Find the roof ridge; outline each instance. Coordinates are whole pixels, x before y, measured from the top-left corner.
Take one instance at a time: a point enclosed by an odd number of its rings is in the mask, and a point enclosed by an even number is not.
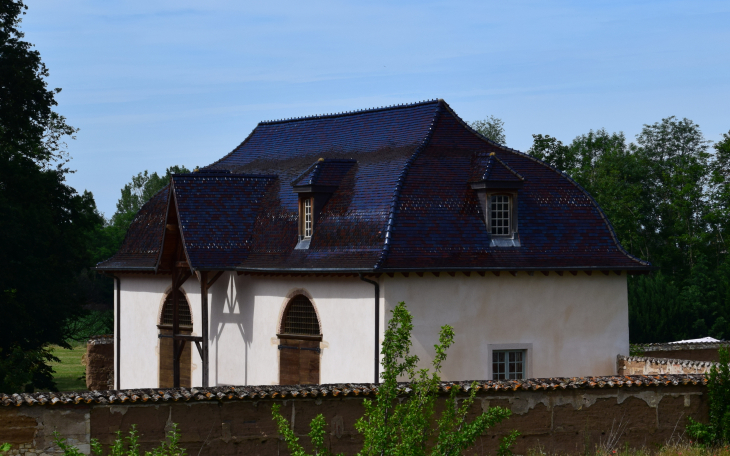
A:
[[[221,172],[211,172],[211,171],[200,173],[196,173],[174,174],[173,177],[194,177],[198,178],[213,177],[223,177],[242,178],[265,179],[277,179],[280,177],[278,175],[270,174],[260,174],[238,173],[226,172],[222,169]]]
[[[437,104],[443,101],[442,99],[433,99],[418,102],[403,104],[398,104],[373,108],[369,108],[357,110],[326,114],[313,115],[280,119],[263,121],[259,122],[258,126],[267,125],[271,125],[301,121],[322,119],[342,117],[377,112],[409,108],[431,104]]]
[[[435,125],[441,115],[442,106],[446,103],[440,98],[427,133],[421,144],[415,149],[411,156],[404,165],[398,177],[390,206],[387,224],[385,230],[384,242],[380,257],[377,262],[373,267],[376,271],[383,264],[389,252],[393,227],[395,222],[395,215],[397,207],[400,201],[400,194],[408,171],[416,159],[429,143],[435,129]]]
[[[482,180],[489,180],[492,172],[494,168],[493,160],[497,162],[503,166],[507,171],[516,177],[520,180],[525,181],[524,177],[503,161],[492,152],[489,158],[486,169],[483,175]]]

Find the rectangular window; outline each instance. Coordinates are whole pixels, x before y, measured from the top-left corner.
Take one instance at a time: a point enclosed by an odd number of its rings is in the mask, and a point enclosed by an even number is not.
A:
[[[303,205],[304,219],[304,238],[310,238],[312,234],[312,198],[306,198]]]
[[[510,197],[506,195],[492,195],[490,203],[490,211],[491,235],[511,235],[510,228]]]
[[[499,380],[526,379],[526,350],[493,350],[493,380]]]

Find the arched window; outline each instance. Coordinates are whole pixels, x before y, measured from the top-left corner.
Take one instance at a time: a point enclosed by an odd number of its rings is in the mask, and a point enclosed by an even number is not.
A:
[[[184,294],[181,291],[178,295],[178,309],[180,324],[181,327],[192,327],[192,319],[190,307]],[[172,293],[169,293],[165,300],[161,314],[160,325],[167,326],[173,326],[174,307]]]
[[[173,387],[173,342],[171,338],[160,338],[159,343],[159,387],[164,388]],[[168,293],[163,304],[158,327],[160,334],[171,335],[173,328],[174,305],[172,297],[172,293]],[[191,343],[186,343],[180,356],[180,387],[191,387],[192,354],[191,347]],[[178,310],[181,334],[191,334],[192,330],[192,319],[190,306],[184,293],[178,292]]]
[[[287,304],[282,319],[279,336],[280,340],[279,351],[280,385],[303,384],[318,384],[320,376],[320,351],[319,344],[322,338],[319,322],[316,311],[311,301],[305,295],[295,295]]]
[[[298,295],[290,300],[285,311],[282,322],[281,334],[292,335],[320,335],[320,328],[316,312],[310,300],[305,295]]]

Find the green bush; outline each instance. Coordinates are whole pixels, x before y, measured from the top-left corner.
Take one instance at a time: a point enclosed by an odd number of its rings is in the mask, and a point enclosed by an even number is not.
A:
[[[467,413],[475,401],[476,383],[472,384],[468,398],[457,401],[458,387],[452,388],[445,407],[435,426],[432,425],[440,380],[439,374],[448,349],[454,342],[454,332],[450,326],[443,326],[440,331],[439,344],[435,345],[436,355],[433,362],[433,373],[426,369],[417,369],[418,357],[410,354],[411,343],[412,317],[402,301],[395,308],[384,337],[381,382],[378,388],[376,400],[364,400],[365,414],[356,423],[355,427],[364,437],[363,448],[359,454],[364,456],[381,455],[402,455],[406,456],[433,455],[461,455],[485,430],[510,416],[510,410],[494,407],[476,417],[471,423],[466,420]],[[293,456],[307,456],[288,422],[280,413],[280,407],[277,403],[271,410],[280,434]],[[320,414],[311,421],[309,435],[316,456],[327,456],[331,454],[325,442],[325,418]],[[510,448],[519,434],[515,430],[501,442],[500,455],[507,456],[511,454]],[[406,397],[400,397],[398,378],[408,378],[411,391]]]
[[[709,407],[709,424],[704,424],[696,421],[690,417],[687,432],[692,439],[705,445],[718,445],[730,443],[730,355],[726,348],[720,348],[719,353],[719,362],[711,367],[710,372],[706,374],[707,382],[707,395]]]
[[[133,425],[126,438],[122,437],[121,430],[116,433],[117,437],[110,447],[109,456],[141,456],[136,425]],[[173,423],[172,428],[168,433],[166,441],[161,442],[160,446],[152,450],[152,452],[145,452],[143,456],[186,456],[186,450],[180,447],[180,434],[177,423]],[[82,456],[83,454],[75,447],[69,444],[58,432],[54,432],[55,442],[58,447],[63,451],[63,456]],[[91,439],[91,454],[95,456],[104,456],[103,447],[97,439]]]

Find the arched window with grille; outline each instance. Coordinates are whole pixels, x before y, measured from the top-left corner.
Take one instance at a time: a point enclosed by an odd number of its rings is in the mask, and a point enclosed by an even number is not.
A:
[[[303,295],[299,294],[290,299],[284,311],[278,336],[280,340],[279,349],[280,385],[297,384],[318,384],[320,376],[320,351],[319,344],[322,338],[319,320],[315,309],[310,299]]]
[[[170,338],[159,338],[160,347],[159,352],[159,387],[164,388],[173,387],[173,340]],[[174,305],[172,297],[172,293],[168,293],[163,304],[158,327],[160,334],[172,335],[173,326]],[[184,293],[180,292],[178,295],[178,308],[181,334],[191,334],[193,325],[192,316],[190,306]],[[186,343],[182,352],[180,360],[180,387],[191,387],[191,374],[192,360],[191,343]]]

